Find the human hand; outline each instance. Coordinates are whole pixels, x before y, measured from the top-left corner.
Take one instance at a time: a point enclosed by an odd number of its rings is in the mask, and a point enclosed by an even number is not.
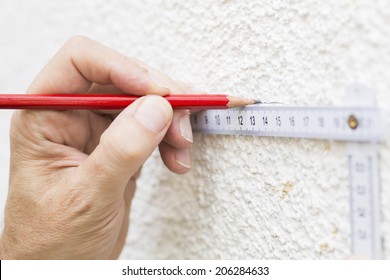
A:
[[[28,90],[28,94],[45,93],[69,93],[106,92],[143,95],[154,94],[140,99],[118,114],[109,114],[105,112],[77,111],[38,111],[22,110],[14,113],[10,131],[11,153],[9,191],[5,213],[5,226],[0,242],[0,259],[98,259],[117,258],[124,245],[128,229],[130,208],[141,166],[158,145],[165,165],[175,173],[186,173],[191,167],[189,150],[192,140],[188,111],[173,111],[169,103],[158,95],[184,91],[179,85],[161,73],[134,59],[128,58],[85,37],[74,37],[67,42],[36,78]]]

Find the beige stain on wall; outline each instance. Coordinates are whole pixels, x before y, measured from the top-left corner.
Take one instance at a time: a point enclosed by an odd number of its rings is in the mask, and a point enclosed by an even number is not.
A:
[[[292,183],[288,181],[288,182],[285,183],[284,182],[282,191],[281,196],[281,200],[284,200],[293,188],[294,187],[293,183]]]

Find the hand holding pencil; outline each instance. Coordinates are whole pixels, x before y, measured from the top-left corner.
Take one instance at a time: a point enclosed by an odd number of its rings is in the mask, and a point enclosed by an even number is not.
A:
[[[0,241],[0,259],[59,259],[96,259],[117,258],[124,245],[129,224],[129,213],[137,179],[143,164],[158,145],[161,157],[167,167],[175,173],[185,173],[191,168],[190,151],[192,136],[188,110],[173,110],[166,98],[160,97],[169,93],[185,91],[177,83],[139,61],[128,58],[117,52],[84,37],[76,37],[67,42],[36,78],[28,90],[29,96],[36,98],[37,94],[66,93],[80,97],[83,93],[102,92],[116,94],[130,94],[139,96],[119,114],[109,113],[105,110],[72,110],[64,111],[42,110],[18,110],[13,115],[10,133],[11,145],[10,178],[10,191],[5,212],[5,226]]]

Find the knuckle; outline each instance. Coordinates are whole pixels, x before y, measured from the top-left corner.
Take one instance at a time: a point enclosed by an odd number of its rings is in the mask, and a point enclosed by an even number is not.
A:
[[[142,74],[147,75],[151,75],[151,73],[149,69],[141,66],[139,66],[139,68]]]
[[[79,46],[81,44],[92,41],[89,37],[82,35],[77,35],[70,37],[65,44],[67,46],[71,46],[71,47],[75,46]]]
[[[75,216],[85,215],[88,212],[93,208],[93,203],[92,201],[86,194],[84,186],[82,185],[81,187],[75,188],[70,188],[62,198],[59,204],[61,210],[62,209],[71,209],[71,213],[75,214]]]
[[[88,37],[87,37],[83,35],[76,35],[71,37],[66,41],[61,50],[66,54],[67,53],[71,56],[75,55],[75,53],[80,52],[80,50],[88,49],[90,45],[92,45],[94,41]]]
[[[128,59],[132,61],[132,63],[136,64],[143,67],[147,66],[144,64],[146,63],[144,63],[137,58],[135,57],[127,57]]]
[[[131,57],[133,58],[130,58],[134,64],[136,64],[138,68],[146,74],[149,74],[151,72],[151,68],[147,65],[138,59],[136,58]]]
[[[151,72],[150,71],[146,65],[142,63],[138,63],[140,62],[136,59],[131,57],[124,56],[121,62],[126,64],[130,67],[128,68],[136,69],[142,74],[147,75]]]
[[[136,159],[142,158],[144,153],[143,149],[137,148],[135,144],[133,142],[131,145],[129,141],[128,143],[130,144],[126,145],[119,145],[115,143],[123,143],[123,141],[115,141],[116,139],[110,135],[106,133],[103,133],[100,139],[100,142],[110,157],[121,160],[119,161],[122,162],[130,162]]]

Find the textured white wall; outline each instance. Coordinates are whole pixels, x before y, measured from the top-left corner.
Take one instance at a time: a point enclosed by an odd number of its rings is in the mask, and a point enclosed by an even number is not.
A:
[[[35,75],[68,37],[75,34],[84,34],[163,70],[176,79],[189,81],[211,92],[224,92],[293,104],[341,104],[344,88],[348,83],[361,82],[376,88],[382,109],[388,113],[390,102],[390,2],[386,0],[369,1],[357,0],[304,1],[300,0],[251,1],[237,0],[196,1],[166,0],[120,1],[2,0],[0,6],[0,92],[23,92]],[[229,136],[214,136],[196,135],[193,150],[193,170],[186,176],[173,175],[165,169],[156,154],[145,166],[133,206],[131,228],[122,258],[213,258],[332,259],[348,256],[350,237],[347,174],[347,164],[344,144],[334,142]],[[386,256],[390,257],[390,140],[381,145],[382,226]],[[1,181],[1,207],[3,208],[6,194],[8,175],[8,124],[10,113],[2,111],[0,115],[1,127],[0,151]]]

